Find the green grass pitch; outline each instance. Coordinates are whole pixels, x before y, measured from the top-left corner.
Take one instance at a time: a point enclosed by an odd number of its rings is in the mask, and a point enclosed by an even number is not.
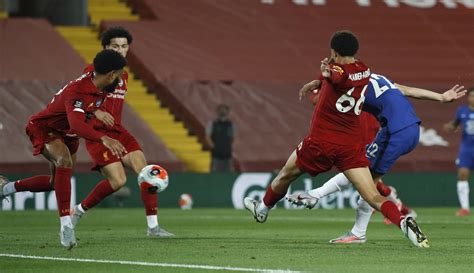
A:
[[[225,266],[252,269],[267,269],[318,272],[431,272],[471,272],[474,265],[474,217],[458,218],[454,216],[455,208],[417,209],[420,226],[430,238],[431,249],[417,249],[393,225],[388,226],[383,223],[380,214],[375,214],[369,227],[367,243],[362,245],[329,245],[328,240],[345,232],[352,226],[354,210],[273,210],[266,224],[257,224],[247,211],[227,209],[196,209],[189,211],[170,209],[160,209],[160,224],[178,236],[171,239],[147,238],[144,212],[140,209],[97,209],[90,212],[83,218],[76,229],[79,246],[71,251],[64,250],[59,244],[59,224],[55,212],[26,211],[22,212],[0,212],[0,253],[39,256],[110,260],[115,261],[133,261],[187,265]],[[102,264],[86,262],[27,259],[0,257],[0,272],[204,272],[233,272],[229,270],[198,269],[135,265],[125,265],[116,263]]]

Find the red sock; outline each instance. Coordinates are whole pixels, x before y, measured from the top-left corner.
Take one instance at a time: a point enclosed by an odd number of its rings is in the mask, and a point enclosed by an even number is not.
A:
[[[401,208],[400,211],[402,215],[406,215],[410,212],[410,208],[403,204],[401,204]]]
[[[383,215],[387,218],[393,223],[396,224],[400,229],[400,220],[401,220],[403,216],[402,215],[395,204],[394,203],[390,201],[387,201],[383,203],[380,210]]]
[[[91,208],[92,208],[102,201],[104,199],[115,191],[110,184],[108,180],[102,180],[102,181],[98,183],[95,187],[84,200],[81,204],[85,211]]]
[[[146,214],[147,216],[152,215],[157,215],[158,200],[158,196],[156,192],[151,193],[146,190],[147,189],[141,189],[141,198],[144,205]]]
[[[268,207],[272,207],[280,200],[286,195],[286,191],[285,193],[277,193],[272,190],[271,185],[269,185],[263,199],[263,203]]]
[[[386,186],[381,180],[379,183],[378,181],[376,185],[377,189],[382,196],[386,197],[390,195],[391,191],[390,187]]]
[[[29,191],[34,192],[44,192],[51,191],[54,189],[50,182],[50,180],[51,176],[47,175],[42,175],[44,176],[36,176],[24,179],[19,180],[15,182],[14,186],[17,192]]]
[[[58,210],[60,217],[70,215],[71,185],[72,168],[68,168],[56,167],[54,182],[54,187],[58,206]]]

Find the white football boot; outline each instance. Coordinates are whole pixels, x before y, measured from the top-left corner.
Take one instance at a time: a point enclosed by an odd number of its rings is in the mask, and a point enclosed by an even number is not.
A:
[[[264,223],[266,220],[268,216],[268,209],[259,209],[259,208],[261,201],[260,202],[252,199],[252,198],[247,197],[245,198],[244,199],[244,204],[247,210],[251,212],[255,219],[258,223]]]
[[[308,209],[311,209],[315,207],[319,200],[319,199],[311,195],[307,192],[302,192],[304,193],[295,193],[288,196],[285,198],[292,204],[298,206],[303,206]]]
[[[84,214],[84,212],[81,212],[81,211],[78,206],[80,205],[76,205],[71,211],[71,222],[73,226],[73,228],[75,228],[81,218]]]
[[[4,194],[4,193],[3,189],[5,185],[6,185],[11,182],[5,177],[0,175],[0,202],[4,200],[2,199],[6,199],[9,195]]]
[[[162,228],[159,225],[153,228],[148,228],[147,232],[147,236],[152,237],[175,237],[175,234],[169,232]]]
[[[402,218],[400,225],[402,231],[405,236],[416,246],[422,248],[429,248],[430,246],[428,240],[426,236],[421,230],[415,220],[411,217],[407,217],[403,219]]]
[[[62,226],[60,232],[60,240],[61,244],[69,250],[77,246],[77,243],[74,230],[73,228],[66,226]]]
[[[366,243],[367,240],[365,235],[360,237],[359,237],[355,235],[350,231],[345,234],[337,238],[333,239],[330,240],[329,243],[334,244],[359,244]]]

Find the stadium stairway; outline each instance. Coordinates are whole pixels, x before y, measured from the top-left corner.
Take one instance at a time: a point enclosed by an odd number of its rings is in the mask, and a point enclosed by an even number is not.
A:
[[[209,172],[210,160],[210,153],[202,150],[202,147],[197,138],[189,134],[182,121],[177,121],[168,108],[161,107],[162,103],[153,95],[147,92],[147,88],[144,84],[132,71],[128,70],[129,76],[129,91],[127,94],[126,101],[135,112],[149,125],[152,130],[163,142],[186,166],[189,171],[200,172]],[[98,40],[99,34],[97,27],[102,20],[138,21],[138,16],[132,14],[126,4],[118,0],[89,0],[89,15],[91,19],[92,27],[58,26],[56,29],[86,61],[87,63],[91,63],[95,54],[102,49]]]

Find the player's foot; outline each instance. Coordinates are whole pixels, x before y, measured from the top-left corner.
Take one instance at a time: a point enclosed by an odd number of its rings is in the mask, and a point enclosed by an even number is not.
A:
[[[77,246],[77,244],[74,229],[70,227],[66,226],[62,226],[60,232],[60,240],[61,244],[69,250],[76,246]]]
[[[422,248],[429,248],[430,246],[428,240],[426,236],[421,230],[415,220],[411,217],[407,217],[403,219],[402,220],[400,224],[401,228],[401,229],[405,236],[416,246]]]
[[[167,231],[159,226],[157,226],[153,228],[148,228],[147,232],[147,236],[152,237],[175,237],[175,234],[172,233]]]
[[[393,224],[392,223],[388,218],[384,217],[384,223],[387,225]]]
[[[350,231],[345,234],[337,238],[333,239],[330,240],[329,243],[334,244],[342,244],[361,243],[365,243],[366,241],[366,235],[359,237],[355,235]]]
[[[256,201],[251,198],[247,197],[244,200],[244,204],[247,210],[251,212],[255,219],[258,223],[264,223],[266,220],[268,216],[268,210],[263,210],[258,208],[261,202]]]
[[[8,184],[10,181],[5,177],[0,175],[0,202],[4,199],[8,197],[9,195],[4,194],[4,189],[3,191],[4,186]]]
[[[74,228],[75,228],[81,218],[84,214],[78,207],[80,205],[76,205],[75,207],[71,209],[71,220],[73,227]]]
[[[311,209],[315,207],[319,200],[319,199],[311,195],[307,192],[302,192],[304,193],[298,193],[292,194],[286,197],[287,200],[292,204],[298,206],[303,206],[306,208]]]
[[[459,209],[456,213],[456,216],[460,217],[464,217],[470,214],[470,210],[465,209],[461,208],[463,209]]]

